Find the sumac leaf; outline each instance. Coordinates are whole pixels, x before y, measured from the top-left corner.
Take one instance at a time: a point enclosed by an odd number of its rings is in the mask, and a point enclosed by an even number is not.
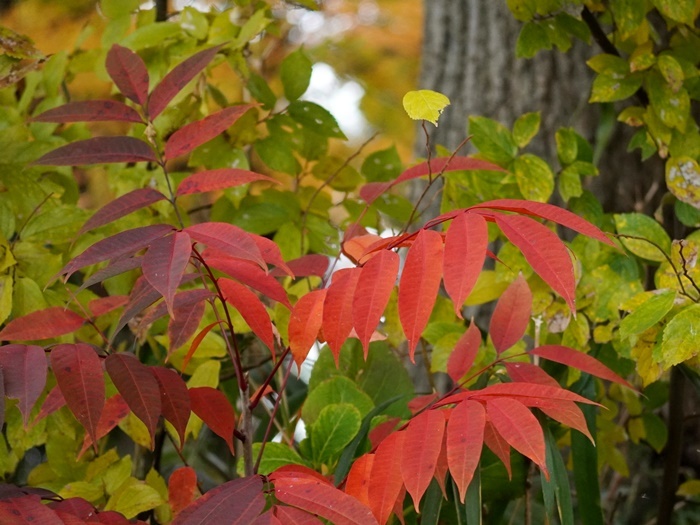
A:
[[[428,410],[421,413],[412,419],[405,430],[401,455],[401,473],[406,490],[412,497],[416,511],[418,512],[420,501],[434,475],[440,450],[442,445],[445,428],[445,421],[444,410]]]
[[[168,496],[169,504],[175,516],[193,502],[197,491],[197,476],[195,471],[192,467],[186,466],[175,469],[168,480]]]
[[[491,318],[489,330],[494,346],[498,354],[508,349],[523,337],[530,321],[532,306],[532,293],[523,275],[519,274],[503,293],[497,303]]]
[[[77,141],[58,148],[44,155],[31,164],[37,165],[74,166],[92,164],[142,162],[140,161],[154,162],[158,160],[148,143],[136,138],[127,136],[115,136],[113,137],[98,137]]]
[[[271,271],[271,275],[278,276],[288,275],[287,271],[290,270],[295,278],[310,276],[324,277],[328,269],[330,261],[327,256],[319,254],[308,254],[296,259],[291,260],[286,262],[286,270],[282,268],[276,268]]]
[[[460,337],[448,359],[447,370],[448,374],[453,381],[458,382],[471,367],[472,367],[482,341],[481,337],[481,333],[478,327],[472,318],[470,325],[464,334]]]
[[[447,449],[447,460],[450,472],[458,488],[461,502],[464,502],[466,491],[478,466],[482,450],[486,420],[486,415],[483,405],[477,402],[467,400],[459,404],[452,410],[447,425],[446,445]]]
[[[114,43],[107,54],[106,61],[106,68],[108,73],[122,94],[137,104],[144,106],[148,98],[149,76],[145,64],[139,55],[127,48]]]
[[[179,374],[173,370],[156,366],[149,367],[149,369],[156,379],[160,393],[161,405],[161,410],[165,419],[172,424],[178,434],[181,449],[185,441],[185,432],[190,415],[191,406],[190,401],[190,396],[186,384]]]
[[[142,257],[129,257],[127,258],[114,261],[108,264],[108,265],[85,278],[79,289],[77,290],[76,294],[86,288],[115,276],[140,267],[141,265]]]
[[[135,109],[121,102],[109,100],[92,100],[88,101],[83,101],[73,102],[48,110],[30,120],[41,122],[65,123],[72,122],[101,121],[115,121],[136,122],[140,123],[144,121]]]
[[[384,439],[377,448],[373,463],[368,492],[372,513],[378,523],[385,524],[391,515],[395,503],[404,488],[403,479],[401,475],[402,450],[405,432],[394,432]]]
[[[61,408],[66,405],[66,401],[58,385],[55,385],[49,392],[43,403],[39,412],[35,420],[37,422],[60,409]]]
[[[278,245],[270,239],[259,235],[251,235],[251,237],[257,246],[264,260],[268,265],[272,265],[276,267],[275,270],[280,270],[290,277],[294,277],[294,274],[283,259],[281,251]]]
[[[33,312],[12,320],[0,331],[0,340],[8,341],[13,340],[34,340],[49,339],[71,333],[79,329],[86,320],[74,312],[59,306],[55,306]]]
[[[195,333],[204,315],[206,303],[202,300],[189,304],[178,306],[176,295],[173,316],[169,321],[168,326],[169,347],[168,354],[169,354],[183,346]]]
[[[18,399],[18,407],[23,417],[23,421],[26,426],[31,410],[42,392],[46,383],[47,371],[47,359],[43,348],[35,345],[24,345],[13,344],[0,347],[0,381],[4,381],[4,395],[0,396],[0,402],[4,407],[4,396]]]
[[[251,261],[261,266],[262,269],[266,271],[267,267],[262,254],[252,235],[232,224],[217,222],[209,222],[195,225],[188,227],[183,230],[193,239],[210,247],[225,253],[230,256],[240,259]]]
[[[214,388],[210,387],[197,387],[189,389],[191,408],[196,415],[203,420],[212,431],[226,442],[232,455],[236,454],[233,440],[236,421],[235,420],[235,414],[232,406],[226,395]]]
[[[294,306],[291,315],[288,328],[289,344],[292,355],[298,367],[300,367],[317,338],[322,325],[323,317],[323,306],[327,291],[327,289],[323,289],[310,292],[300,298]]]
[[[142,265],[143,275],[156,290],[163,296],[170,315],[174,317],[173,308],[174,297],[192,252],[191,240],[188,234],[184,232],[176,232],[171,235],[157,239],[152,242],[143,258]]]
[[[118,393],[106,400],[106,401],[99,419],[96,430],[96,436],[98,440],[107,435],[112,430],[127,416],[130,411],[129,407],[123,399]],[[86,434],[80,451],[77,457],[81,457],[85,452],[93,443],[92,437],[88,434]]]
[[[215,524],[238,525],[249,525],[261,512],[265,506],[265,498],[263,492],[263,482],[261,477],[256,475],[237,479],[227,482],[209,491],[183,510],[173,521],[172,525],[211,525]]]
[[[484,429],[484,443],[501,461],[505,467],[509,477],[509,479],[512,478],[512,473],[510,457],[510,446],[506,440],[499,434],[491,422],[487,418]]]
[[[180,182],[176,193],[178,196],[190,194],[194,194],[226,189],[258,181],[264,181],[279,184],[279,182],[271,177],[247,170],[235,168],[222,168],[220,169],[212,170],[195,173],[188,176]]]
[[[292,507],[276,505],[272,507],[274,515],[277,517],[282,525],[322,525],[321,521],[313,515],[303,510]]]
[[[327,291],[323,307],[323,334],[338,366],[341,348],[351,332],[353,327],[353,314],[352,310],[354,294],[361,270],[360,268],[349,268],[336,271],[333,275],[332,281]]]
[[[23,525],[31,523],[35,523],[43,525],[66,525],[54,510],[43,504],[39,496],[31,494],[13,498],[0,500],[0,523]]]
[[[530,363],[518,362],[513,362],[505,361],[504,365],[509,376],[512,380],[517,382],[534,383],[546,385],[558,388],[560,386],[558,382],[548,374],[540,367]]]
[[[110,202],[94,213],[92,217],[85,223],[78,233],[80,235],[86,232],[109,223],[138,210],[160,201],[166,199],[165,195],[155,189],[149,188],[140,188],[132,191]]]
[[[271,321],[267,311],[257,295],[244,286],[235,281],[221,277],[218,282],[220,288],[223,293],[225,301],[232,305],[241,315],[251,329],[270,350],[274,353],[274,338]]]
[[[374,454],[365,454],[355,460],[348,474],[345,486],[345,492],[352,496],[363,504],[369,507],[369,486],[374,458]]]
[[[115,310],[125,305],[128,301],[129,297],[125,295],[116,295],[112,296],[100,297],[96,299],[92,300],[88,303],[88,308],[93,317],[99,317]]]

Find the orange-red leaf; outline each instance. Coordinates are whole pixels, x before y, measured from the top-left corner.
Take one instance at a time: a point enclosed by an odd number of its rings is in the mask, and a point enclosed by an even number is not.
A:
[[[199,387],[189,389],[190,398],[192,411],[205,422],[212,432],[224,439],[227,444],[232,455],[236,454],[233,440],[236,421],[235,420],[235,414],[232,406],[226,395],[214,388],[210,387]]]
[[[219,222],[208,222],[190,226],[183,230],[193,239],[215,249],[223,252],[232,257],[245,260],[251,261],[261,266],[264,270],[268,270],[261,252],[252,235],[238,227],[231,224]]]
[[[183,359],[182,370],[186,370],[190,360],[205,337],[213,328],[221,324],[221,321],[214,321],[202,329],[196,336],[193,340],[187,353]]]
[[[310,276],[314,276],[323,277],[327,271],[330,261],[327,256],[319,254],[308,254],[301,257],[286,262],[286,268],[276,268],[270,271],[271,275],[278,276],[289,275],[289,271],[296,278]]]
[[[276,267],[274,270],[280,270],[290,277],[294,277],[294,273],[283,259],[281,251],[278,245],[270,239],[259,235],[251,234],[250,236],[253,241],[262,255],[263,259],[268,265],[272,265]],[[267,271],[266,267],[262,268]],[[323,256],[327,261],[327,257]]]
[[[168,500],[174,516],[178,514],[191,503],[195,499],[197,488],[197,476],[195,471],[192,467],[186,466],[177,469],[172,473],[168,481]]]
[[[138,210],[165,199],[166,197],[160,192],[151,188],[141,188],[130,192],[110,202],[95,212],[79,231],[78,235],[109,223]]]
[[[400,320],[408,341],[410,359],[413,363],[415,349],[426,326],[438,294],[442,273],[443,242],[442,237],[438,232],[431,230],[421,230],[408,252],[400,280],[398,296],[398,310]]]
[[[311,514],[300,509],[292,507],[276,505],[272,507],[274,515],[277,517],[282,525],[322,525],[322,522],[317,518]]]
[[[55,385],[48,393],[35,420],[35,423],[53,413],[66,405],[66,401],[58,385]]]
[[[98,440],[105,436],[118,425],[120,421],[124,419],[130,411],[129,407],[123,399],[118,393],[106,400],[99,420],[97,425],[96,436]],[[81,457],[85,452],[93,443],[93,441],[90,434],[86,434],[84,438],[83,445],[77,457]]]
[[[108,356],[105,361],[105,368],[117,389],[133,412],[146,426],[151,437],[151,445],[153,448],[158,419],[161,414],[161,395],[157,380],[150,371],[148,367],[144,365],[132,354],[119,353]]]
[[[551,361],[569,366],[603,379],[618,383],[631,389],[635,389],[632,385],[593,357],[568,347],[557,345],[545,345],[531,350],[530,353]]]
[[[179,196],[189,194],[193,194],[219,190],[242,185],[257,181],[265,181],[277,184],[280,183],[271,177],[247,170],[236,168],[223,168],[212,170],[204,171],[192,174],[183,179],[178,186],[176,194]]]
[[[374,454],[365,454],[354,462],[348,474],[345,486],[345,492],[352,496],[366,506],[369,507],[369,486],[374,458]]]
[[[506,442],[516,450],[530,459],[548,476],[544,437],[542,429],[537,419],[530,410],[517,400],[506,397],[496,397],[486,400],[486,408],[489,419],[495,429]]]
[[[571,428],[578,430],[587,437],[594,443],[593,437],[590,433],[582,410],[572,401],[551,400],[543,399],[532,400],[532,402],[528,402],[525,398],[523,404],[530,407],[538,408],[547,415],[553,419]]]
[[[472,367],[482,341],[480,331],[472,318],[470,325],[464,334],[460,337],[448,359],[447,370],[448,374],[453,381],[458,382],[471,367]]]
[[[382,525],[386,523],[390,516],[395,503],[404,486],[402,476],[398,474],[401,472],[402,452],[405,432],[400,431],[392,434],[385,438],[376,450],[372,468],[372,473],[370,477],[369,490],[370,508],[377,522]]]
[[[43,391],[46,382],[47,372],[47,359],[43,348],[35,345],[24,345],[12,344],[0,347],[0,380],[4,380],[4,395],[0,397],[0,404],[4,405],[4,396],[18,400],[18,407],[23,417],[23,421],[26,426],[32,408]],[[2,411],[0,411],[0,426],[2,423]]]
[[[406,429],[401,453],[401,473],[406,489],[413,499],[414,506],[418,512],[421,499],[434,475],[445,429],[445,416],[441,410],[427,410],[411,419]]]
[[[575,282],[573,265],[567,248],[554,232],[537,221],[525,216],[494,214],[494,219],[501,230],[510,241],[521,250],[525,258],[539,276],[551,286],[553,290],[563,297],[571,310],[575,312]]]
[[[116,295],[112,296],[101,297],[91,300],[88,304],[88,308],[91,314],[95,317],[99,317],[115,310],[123,306],[128,303],[129,297],[126,295]]]
[[[136,138],[127,136],[111,136],[109,137],[97,137],[76,141],[48,152],[32,163],[36,165],[73,166],[102,163],[154,162],[158,159],[148,143]]]
[[[241,315],[251,329],[270,350],[274,352],[274,338],[271,321],[266,309],[256,294],[251,291],[246,287],[233,280],[225,278],[220,278],[218,283],[226,301],[234,307]]]
[[[101,361],[92,346],[82,343],[76,344],[59,344],[52,349],[50,355],[51,366],[67,405],[78,421],[87,430],[95,444],[97,440],[97,427],[105,402],[105,386]]]
[[[185,432],[190,415],[190,396],[186,385],[184,381],[174,370],[155,366],[148,368],[156,379],[159,387],[162,413],[165,419],[172,424],[178,435],[180,442],[180,449],[184,445],[185,437]]]
[[[479,399],[484,400],[492,396],[504,396],[514,398],[534,398],[555,399],[572,401],[594,405],[598,404],[570,391],[562,388],[539,384],[523,383],[512,382],[514,383],[497,383],[480,390],[462,392],[443,399],[435,404],[438,406],[454,403],[467,399]]]
[[[323,331],[324,337],[335,359],[337,365],[341,349],[353,328],[353,314],[352,309],[353,299],[359,276],[362,270],[358,268],[349,268],[336,271],[333,275],[332,282],[328,288],[323,307]]]
[[[106,61],[106,68],[108,73],[122,94],[131,100],[143,106],[146,102],[148,97],[149,77],[146,67],[140,56],[129,49],[114,43],[107,54]]]
[[[366,357],[370,339],[378,324],[391,295],[395,282],[399,266],[399,255],[392,251],[385,250],[378,253],[363,266],[357,283],[353,305],[353,322],[355,330],[362,344]]]
[[[526,281],[521,273],[503,293],[497,303],[491,318],[489,330],[494,346],[498,354],[508,349],[523,337],[531,317],[532,301],[532,294]]]
[[[190,237],[186,232],[176,232],[171,235],[157,239],[152,242],[142,260],[142,270],[144,276],[154,288],[163,296],[170,315],[174,317],[173,304],[175,294],[189,260],[192,249]]]
[[[540,367],[530,363],[518,362],[512,362],[506,361],[504,364],[509,375],[512,380],[517,382],[534,383],[546,385],[558,388],[560,386],[558,382],[548,374]]]
[[[501,461],[505,467],[510,479],[512,476],[511,464],[510,457],[510,446],[496,430],[490,421],[487,418],[484,429],[484,443]]]
[[[80,101],[68,103],[46,111],[37,116],[32,118],[32,121],[60,123],[94,121],[115,121],[136,122],[141,123],[143,120],[139,114],[131,107],[121,102],[110,100],[90,100],[88,101]]]
[[[470,213],[463,213],[455,217],[447,231],[445,238],[443,269],[445,290],[452,300],[458,317],[462,317],[461,310],[464,303],[475,285],[483,266],[488,244],[488,231],[486,222],[481,215]]]
[[[86,319],[71,311],[59,306],[55,306],[36,311],[10,321],[0,332],[0,340],[8,341],[13,340],[36,340],[52,338],[71,333],[79,329]]]
[[[166,143],[164,151],[164,156],[166,160],[170,160],[185,154],[222,133],[237,121],[253,105],[248,104],[229,107],[208,116],[198,121],[187,124],[173,133]]]
[[[460,501],[464,502],[465,494],[479,463],[484,439],[484,430],[486,422],[486,415],[483,405],[478,402],[467,400],[456,406],[452,411],[447,426],[447,459],[451,475],[457,485],[460,496]]]
[[[310,292],[300,298],[294,306],[292,310],[288,328],[289,344],[292,355],[298,367],[300,367],[317,338],[320,329],[322,325],[323,315],[323,306],[327,291],[327,289],[323,289]]]

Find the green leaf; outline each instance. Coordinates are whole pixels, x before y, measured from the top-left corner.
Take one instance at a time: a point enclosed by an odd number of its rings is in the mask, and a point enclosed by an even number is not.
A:
[[[691,205],[696,208],[700,208],[700,166],[696,160],[689,157],[682,156],[680,157],[670,158],[666,163],[665,171],[667,187],[672,194],[681,201]]]
[[[668,53],[664,53],[659,56],[657,63],[659,70],[673,92],[677,92],[682,87],[685,75],[682,67],[674,57]]]
[[[541,50],[548,50],[552,48],[552,43],[545,28],[539,22],[527,22],[522,28],[519,34],[516,44],[516,56],[519,58],[532,58]]]
[[[572,164],[564,169],[559,175],[558,184],[559,182],[559,192],[563,200],[567,202],[572,198],[580,197],[583,193],[583,190],[581,182],[581,175]]]
[[[287,444],[269,441],[265,445],[259,468],[258,473],[262,475],[267,475],[283,465],[294,464],[309,466],[305,460],[292,448]],[[253,443],[253,456],[257,457],[261,448],[261,443]],[[238,463],[242,466],[242,462]]]
[[[343,450],[353,439],[360,429],[361,423],[361,418],[359,410],[351,404],[344,403],[329,405],[323,408],[315,422],[310,427],[311,446],[314,462],[318,465],[334,466]]]
[[[687,226],[696,228],[700,226],[700,209],[694,207],[679,200],[675,201],[674,208],[675,213],[680,222]]]
[[[644,240],[621,237],[621,242],[630,252],[646,260],[659,262],[665,260],[664,253],[669,254],[671,247],[671,239],[660,224],[650,217],[640,213],[629,213],[627,214],[615,214],[614,218],[617,232],[622,235],[629,235],[646,239],[656,244],[659,248]]]
[[[179,24],[183,30],[198,40],[203,40],[207,37],[209,26],[206,16],[200,11],[190,6],[186,6],[181,12],[179,18]]]
[[[324,137],[331,137],[345,139],[347,138],[340,129],[336,120],[330,112],[319,105],[308,101],[295,101],[290,104],[288,108],[289,115],[297,122],[314,132]]]
[[[646,86],[651,104],[652,108],[663,124],[671,128],[675,128],[684,133],[690,114],[690,98],[687,91],[679,86],[676,90],[658,73],[651,72],[647,77]]]
[[[530,112],[519,117],[515,122],[513,128],[513,138],[519,148],[524,148],[538,132],[540,127],[541,117],[540,112]]]
[[[283,86],[286,99],[291,102],[296,100],[304,94],[308,88],[312,73],[312,63],[302,49],[298,49],[285,57],[280,67],[280,76]]]
[[[578,155],[578,134],[571,128],[561,128],[555,133],[555,138],[557,149],[557,153],[559,160],[562,165],[567,165],[573,163],[576,159]]]
[[[568,472],[560,451],[555,439],[549,427],[545,427],[545,437],[547,466],[550,473],[550,478],[548,481],[541,473],[541,481],[544,495],[550,493],[549,497],[556,501],[557,510],[561,525],[574,525],[574,518]],[[547,511],[551,518],[551,510],[549,507]]]
[[[339,376],[335,376],[321,383],[311,390],[302,409],[302,417],[307,425],[312,425],[317,420],[322,410],[328,405],[346,403],[350,404],[357,408],[362,418],[374,407],[374,404],[369,396],[360,390],[353,381],[346,377]]]
[[[600,74],[595,79],[592,88],[591,96],[588,102],[610,102],[627,99],[636,93],[636,92],[642,85],[642,77],[632,74],[628,76],[622,76],[618,74]]]
[[[293,153],[291,148],[288,143],[273,136],[257,141],[254,145],[254,150],[268,167],[274,170],[283,172],[291,175],[295,175],[299,172],[301,168]]]
[[[103,15],[110,19],[114,19],[130,15],[132,13],[138,9],[140,4],[140,0],[100,0],[100,10]]]
[[[652,0],[652,2],[659,10],[663,15],[673,20],[692,26],[694,23],[694,16],[695,0]]]
[[[525,199],[541,202],[547,202],[553,191],[554,187],[554,176],[548,164],[540,158],[531,154],[525,154],[515,159],[514,166],[514,170],[518,186]]]
[[[467,489],[465,498],[466,516],[466,521],[467,525],[482,525],[482,498],[481,475],[481,464],[475,470],[474,475]]]
[[[248,80],[247,87],[253,97],[258,101],[262,103],[264,109],[268,110],[272,110],[276,104],[277,98],[263,77],[252,72]]]
[[[617,31],[621,40],[625,40],[632,36],[639,28],[645,19],[646,10],[646,0],[612,0],[610,6],[614,19]]]
[[[624,339],[642,332],[659,322],[672,308],[676,297],[676,291],[663,291],[654,295],[622,320],[620,327],[620,337]]]
[[[134,479],[134,483],[123,489],[118,490],[108,501],[104,510],[113,510],[122,514],[128,519],[134,518],[140,513],[150,510],[164,503],[161,497],[156,490],[152,487]]]
[[[532,19],[536,12],[536,3],[532,0],[507,0],[507,5],[514,17],[518,20],[526,22]]]
[[[485,117],[475,116],[469,116],[469,131],[473,136],[472,143],[483,155],[486,159],[494,162],[502,166],[508,165],[516,156],[518,148],[511,133],[505,126],[494,120]]]
[[[244,23],[232,44],[233,49],[239,49],[244,47],[249,44],[250,41],[270,24],[271,20],[267,15],[269,10],[265,7],[255,12],[245,23]]]
[[[696,304],[686,308],[672,318],[664,329],[662,341],[660,348],[654,350],[654,356],[665,369],[693,358],[700,353],[700,305]]]
[[[659,455],[665,447],[668,437],[668,428],[662,419],[654,413],[646,413],[642,415],[642,419],[645,430],[645,434],[644,438],[652,447]]]
[[[181,27],[177,24],[170,22],[158,22],[140,27],[119,42],[122,46],[127,47],[135,51],[156,46],[163,45],[163,41],[177,36],[181,34]]]
[[[449,98],[442,94],[431,90],[419,90],[417,91],[410,91],[406,93],[403,99],[403,107],[410,118],[414,120],[427,120],[436,126],[440,115],[445,108],[451,104]]]
[[[361,172],[369,182],[380,182],[391,181],[398,177],[402,170],[402,163],[395,145],[383,150],[377,151],[367,156],[361,167]]]

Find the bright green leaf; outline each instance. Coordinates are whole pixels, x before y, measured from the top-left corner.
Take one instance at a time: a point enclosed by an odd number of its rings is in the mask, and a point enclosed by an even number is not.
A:
[[[315,422],[310,427],[310,433],[312,452],[314,460],[317,464],[331,466],[336,463],[345,446],[350,443],[359,430],[361,423],[361,418],[359,410],[351,404],[344,403],[329,405],[323,408]]]
[[[510,131],[504,126],[498,122],[489,118],[477,116],[469,116],[469,133],[473,135],[472,142],[475,147],[481,152],[486,159],[494,162],[502,166],[508,165],[515,157],[518,151],[518,147]]]
[[[280,77],[283,85],[285,96],[289,102],[294,101],[306,92],[310,82],[312,71],[312,64],[310,60],[303,51],[302,49],[298,49],[285,57],[280,67]]]
[[[552,43],[545,28],[539,22],[527,22],[522,28],[519,34],[516,44],[516,56],[519,58],[533,58],[540,50],[548,50],[552,48]]]
[[[339,127],[335,117],[327,110],[319,105],[308,101],[295,101],[290,104],[288,108],[289,115],[296,121],[306,127],[310,130],[324,137],[330,137],[346,139],[346,137]]]
[[[359,410],[361,418],[374,407],[374,404],[369,396],[360,390],[352,380],[346,377],[340,376],[335,376],[324,381],[311,390],[302,409],[302,417],[307,425],[311,425],[316,421],[324,407],[332,404],[349,403]]]
[[[673,306],[676,295],[676,291],[664,291],[654,295],[637,308],[629,315],[623,319],[620,325],[620,337],[624,338],[641,333],[657,323],[670,311]]]

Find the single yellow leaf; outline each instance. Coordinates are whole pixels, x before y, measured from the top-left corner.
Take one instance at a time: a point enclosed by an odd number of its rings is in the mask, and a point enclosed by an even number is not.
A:
[[[414,120],[426,120],[437,126],[437,120],[442,112],[450,103],[449,98],[441,93],[430,90],[420,90],[416,91],[410,91],[403,97],[403,106],[409,117]]]

